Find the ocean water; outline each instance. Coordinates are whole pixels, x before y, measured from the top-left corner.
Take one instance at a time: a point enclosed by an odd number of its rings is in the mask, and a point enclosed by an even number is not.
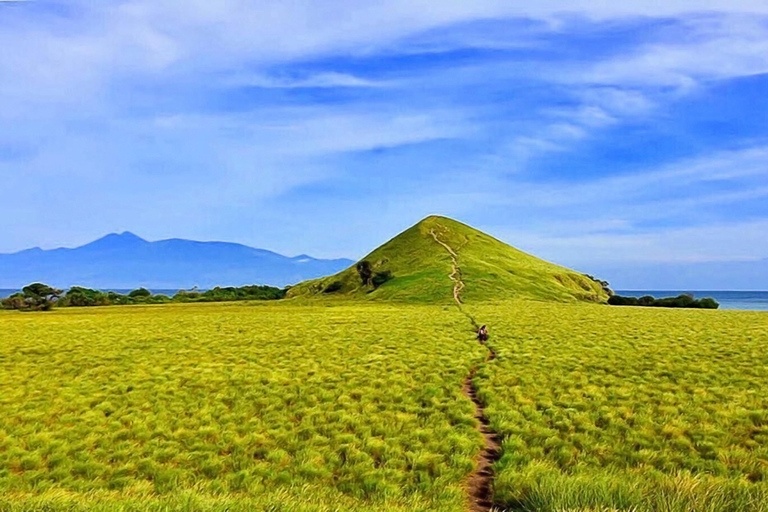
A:
[[[696,298],[711,297],[715,299],[720,305],[720,309],[737,310],[747,310],[768,311],[768,291],[685,291],[633,290],[616,290],[617,295],[640,297],[646,295],[650,295],[656,298],[671,297],[679,295],[683,293],[692,293]],[[154,294],[163,294],[172,296],[179,290],[161,289],[151,290]],[[0,298],[5,298],[20,290],[0,289]],[[122,293],[127,293],[131,290],[113,290]]]
[[[655,298],[672,297],[685,293],[690,293],[696,298],[710,297],[716,300],[720,305],[720,309],[735,310],[745,310],[768,311],[768,291],[695,291],[665,290],[661,291],[657,290],[615,290],[616,294],[623,296],[638,297],[649,295]]]

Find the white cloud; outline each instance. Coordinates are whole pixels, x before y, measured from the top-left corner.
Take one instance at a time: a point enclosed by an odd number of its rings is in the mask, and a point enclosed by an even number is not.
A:
[[[513,2],[498,0],[458,1],[397,0],[375,3],[344,0],[334,2],[209,0],[128,0],[120,3],[73,1],[71,15],[21,16],[43,2],[17,7],[0,32],[0,109],[3,137],[32,148],[27,162],[0,163],[5,186],[14,192],[8,202],[30,212],[25,229],[3,238],[15,248],[38,244],[47,219],[27,206],[42,196],[52,198],[50,208],[68,210],[75,218],[91,218],[91,232],[77,227],[84,242],[96,231],[109,231],[110,218],[124,214],[140,225],[155,226],[160,215],[179,226],[203,226],[214,222],[209,207],[226,203],[243,206],[330,178],[339,172],[331,160],[339,154],[468,136],[476,133],[475,112],[467,112],[459,94],[471,96],[472,82],[513,81],[533,77],[569,86],[566,103],[578,105],[525,113],[532,118],[509,134],[509,146],[499,149],[494,165],[521,169],[527,160],[548,152],[564,151],[625,120],[655,112],[663,101],[648,89],[671,86],[686,92],[701,82],[768,71],[768,33],[762,16],[743,16],[736,13],[768,14],[766,1],[738,0],[729,2],[674,0],[662,3],[642,1]],[[719,13],[693,19],[672,38],[645,43],[623,55],[601,62],[510,64],[496,70],[464,68],[448,78],[440,74],[384,80],[330,69],[281,76],[280,65],[342,55],[374,55],[404,48],[400,43],[427,31],[469,22],[514,17],[544,20],[542,31],[566,31],[573,20],[618,20],[639,16],[688,18],[688,12]],[[610,238],[604,231],[630,229],[645,213],[636,210],[653,204],[653,191],[664,188],[677,190],[714,180],[738,182],[737,190],[685,198],[686,207],[759,197],[764,189],[749,179],[764,175],[768,156],[763,146],[741,151],[723,152],[648,172],[572,184],[529,185],[490,178],[483,191],[450,196],[444,189],[438,198],[418,190],[419,210],[439,209],[465,198],[467,203],[504,207],[514,203],[544,213],[533,229],[547,230],[546,223],[570,208],[576,213],[561,229],[546,232],[556,240],[567,226],[581,232],[597,248],[612,241],[631,252],[648,238]],[[340,104],[317,108],[242,107],[243,114],[215,114],[211,105],[194,103],[202,86],[282,89],[343,88],[396,91],[425,89],[404,100],[352,108]],[[444,47],[523,47],[536,43],[527,36],[505,38],[479,31],[448,36]],[[446,96],[430,95],[436,82],[447,79],[453,89]],[[626,205],[627,217],[595,210],[606,204]],[[176,108],[187,88],[196,88],[189,103]],[[148,237],[195,234],[141,232]],[[135,202],[147,205],[139,213],[129,210]],[[56,226],[53,236],[63,236],[65,226]],[[471,189],[478,179],[458,182]],[[399,210],[388,218],[403,218]]]
[[[768,146],[758,146],[740,150],[717,152],[680,162],[676,162],[656,169],[639,170],[625,175],[615,176],[600,174],[598,178],[577,183],[557,184],[540,184],[524,187],[517,185],[519,199],[524,199],[527,205],[542,208],[566,208],[580,204],[620,204],[635,205],[639,201],[647,205],[656,202],[660,191],[683,193],[695,193],[694,185],[710,182],[738,182],[738,180],[753,177],[768,178]]]
[[[568,81],[609,86],[636,87],[673,87],[684,93],[697,87],[702,81],[723,79],[768,73],[768,25],[763,18],[731,15],[690,19],[678,29],[678,37],[673,40],[647,43],[629,53],[580,69],[571,69],[560,77]]]
[[[298,78],[296,77],[272,76],[264,74],[246,73],[235,74],[222,79],[224,85],[232,87],[254,87],[282,89],[323,88],[354,88],[385,87],[395,85],[387,82],[371,80],[345,73],[325,72]]]
[[[683,228],[663,228],[650,233],[636,233],[612,234],[604,233],[552,236],[537,234],[527,231],[501,229],[497,236],[511,244],[543,257],[571,265],[595,265],[620,262],[624,264],[647,263],[754,261],[768,257],[768,249],[763,242],[768,231],[768,218],[754,221],[733,222]]]

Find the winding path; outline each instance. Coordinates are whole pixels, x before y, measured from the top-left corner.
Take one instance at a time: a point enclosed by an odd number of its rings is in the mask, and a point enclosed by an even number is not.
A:
[[[478,429],[484,440],[484,449],[478,456],[476,460],[476,467],[468,479],[468,490],[471,502],[471,512],[485,512],[494,510],[492,486],[494,476],[493,465],[501,457],[501,441],[498,435],[490,429],[488,419],[485,414],[484,407],[478,396],[478,391],[474,380],[478,367],[474,366],[463,382],[462,393],[471,400],[475,408],[474,416],[480,425]],[[474,329],[478,329],[479,325],[471,315],[465,311],[460,295],[465,286],[461,278],[461,271],[458,262],[458,255],[448,244],[440,240],[433,228],[430,233],[436,242],[446,249],[452,260],[452,271],[449,277],[454,284],[453,291],[453,297],[459,310],[472,321]],[[490,347],[485,345],[488,350],[484,365],[496,358],[496,352]]]
[[[460,294],[465,286],[461,278],[460,268],[458,264],[458,256],[454,250],[446,243],[439,239],[433,228],[430,233],[436,242],[445,248],[450,255],[452,260],[452,271],[449,277],[454,284],[453,291],[453,296],[455,301],[459,307],[463,312]]]

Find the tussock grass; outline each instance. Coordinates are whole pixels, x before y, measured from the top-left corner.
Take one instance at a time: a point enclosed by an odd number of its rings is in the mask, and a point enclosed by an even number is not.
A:
[[[57,310],[44,315],[0,312],[0,510],[98,511],[243,510],[329,511],[336,510],[466,510],[465,482],[482,445],[470,402],[461,396],[461,383],[471,367],[485,359],[485,350],[474,341],[467,320],[452,306],[363,303],[289,303],[279,304],[200,304]],[[496,467],[495,500],[516,511],[768,511],[768,366],[766,314],[745,312],[619,308],[587,304],[508,301],[470,305],[471,314],[489,325],[497,359],[478,370],[475,381],[493,429],[501,434],[503,454]]]
[[[492,343],[499,357],[477,375],[480,393],[493,428],[504,436],[502,459],[498,462],[494,496],[500,501],[524,510],[551,511],[562,510],[711,511],[768,510],[768,396],[763,390],[768,388],[768,333],[765,313],[714,311],[667,311],[574,304],[563,305],[529,302],[512,302],[474,307],[474,313],[492,326]]]
[[[279,510],[463,510],[466,499],[462,485],[483,442],[475,428],[471,403],[461,396],[460,383],[473,363],[483,358],[483,351],[473,343],[462,316],[444,307],[363,305],[330,307],[309,306],[199,304],[59,310],[43,315],[2,313],[0,321],[0,510],[267,510],[279,503]]]

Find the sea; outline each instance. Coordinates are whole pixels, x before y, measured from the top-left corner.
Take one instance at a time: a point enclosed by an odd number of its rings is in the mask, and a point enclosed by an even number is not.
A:
[[[672,297],[685,293],[693,294],[696,298],[713,297],[720,305],[720,309],[733,310],[743,310],[768,311],[768,291],[704,291],[668,290],[616,290],[617,295],[638,297],[649,295],[655,298]],[[152,289],[152,294],[161,294],[171,296],[178,292],[178,289]],[[0,289],[0,298],[5,298],[20,290]],[[131,290],[104,290],[127,294]]]

